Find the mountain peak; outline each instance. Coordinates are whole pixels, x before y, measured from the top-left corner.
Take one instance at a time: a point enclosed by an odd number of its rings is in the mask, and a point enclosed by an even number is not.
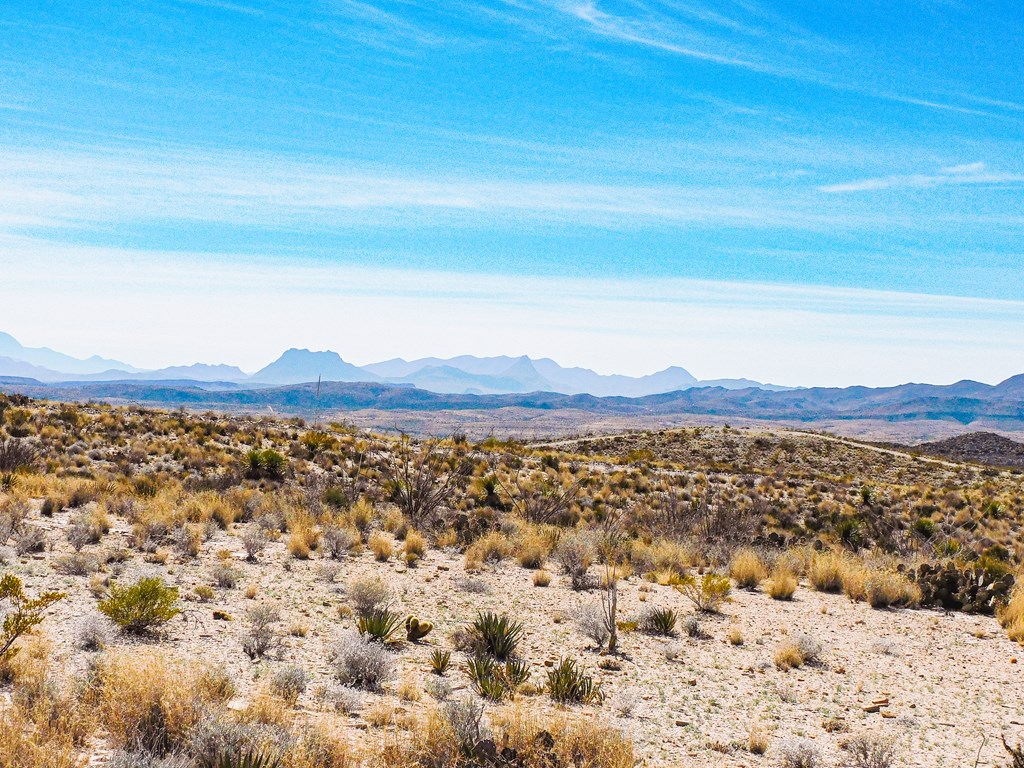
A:
[[[303,348],[289,348],[279,358],[253,375],[253,380],[273,384],[294,384],[312,382],[319,380],[352,382],[359,381],[378,381],[379,377],[347,362],[337,353],[331,350],[313,351]]]

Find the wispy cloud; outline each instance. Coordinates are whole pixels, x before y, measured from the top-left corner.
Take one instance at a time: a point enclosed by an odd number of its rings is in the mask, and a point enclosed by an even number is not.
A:
[[[867,178],[849,182],[820,186],[821,191],[829,193],[849,193],[906,188],[930,188],[944,186],[967,185],[1003,185],[1024,183],[1024,174],[990,170],[983,161],[940,168],[937,172]]]
[[[53,228],[122,222],[197,221],[272,228],[300,225],[315,229],[368,221],[399,223],[411,214],[423,217],[460,216],[476,222],[499,219],[538,219],[601,227],[645,223],[720,225],[748,228],[777,227],[827,229],[849,223],[866,224],[875,214],[818,210],[810,196],[783,195],[768,189],[706,185],[599,184],[568,180],[517,180],[463,176],[430,176],[392,169],[261,156],[98,149],[59,152],[31,151],[0,152],[0,206],[11,216],[49,222]],[[896,217],[887,216],[887,223],[898,224]]]

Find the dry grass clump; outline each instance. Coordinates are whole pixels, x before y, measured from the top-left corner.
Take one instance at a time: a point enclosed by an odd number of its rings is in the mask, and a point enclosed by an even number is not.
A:
[[[760,555],[754,550],[750,548],[741,548],[735,553],[730,564],[730,575],[736,583],[739,588],[755,590],[767,576],[767,569]]]
[[[484,564],[497,563],[509,556],[513,549],[512,543],[504,534],[498,531],[492,531],[472,543],[465,552],[465,566],[467,570],[481,570]]]
[[[631,741],[617,730],[594,719],[575,718],[562,714],[540,718],[519,704],[488,719],[482,703],[474,699],[450,699],[441,709],[432,709],[408,722],[408,733],[396,733],[385,744],[378,757],[377,765],[407,768],[424,768],[441,765],[451,768],[467,768],[485,763],[489,744],[498,744],[513,757],[510,762],[522,768],[548,768],[553,765],[572,765],[590,768],[634,768],[637,762]]]
[[[810,584],[818,591],[833,593],[837,593],[844,590],[844,578],[851,565],[849,557],[837,551],[825,551],[812,554],[807,574]]]
[[[533,584],[537,587],[546,587],[550,585],[552,578],[550,573],[542,568],[533,573]]]
[[[394,545],[392,537],[388,534],[381,531],[375,531],[369,538],[368,544],[378,562],[387,562],[392,557],[394,549]]]
[[[920,588],[903,574],[891,569],[879,567],[851,566],[844,575],[843,588],[846,595],[855,602],[866,601],[874,608],[899,607],[913,607],[919,604],[921,597]]]
[[[766,590],[772,599],[786,601],[791,600],[798,586],[798,581],[796,575],[785,565],[781,563],[776,565],[769,580],[766,585]]]
[[[85,763],[73,741],[69,736],[63,722],[49,723],[43,729],[18,707],[13,707],[0,712],[0,768],[81,768]]]
[[[525,568],[534,570],[542,568],[550,554],[552,547],[549,537],[538,532],[532,530],[521,537],[517,544],[517,552],[516,556],[521,566]]]
[[[774,657],[775,666],[781,670],[786,671],[793,668],[798,668],[808,663],[815,663],[819,658],[822,651],[822,645],[808,635],[801,635],[784,642],[777,648]]]
[[[405,559],[408,565],[413,565],[423,558],[427,549],[427,542],[425,537],[417,531],[413,530],[408,530],[405,537],[403,550]]]
[[[1019,642],[1024,643],[1024,586],[1018,585],[1015,589],[1008,604],[1000,611],[998,616],[1001,626],[1006,628],[1009,639]]]
[[[93,707],[113,746],[158,755],[163,755],[186,748],[190,731],[205,717],[208,710],[226,702],[233,692],[230,682],[195,664],[168,657],[165,651],[133,650],[120,652],[100,658],[93,668],[86,699]]]

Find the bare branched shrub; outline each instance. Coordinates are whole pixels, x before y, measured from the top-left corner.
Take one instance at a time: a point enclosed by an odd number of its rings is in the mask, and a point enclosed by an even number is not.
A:
[[[596,581],[590,577],[588,570],[593,562],[596,552],[594,545],[590,537],[585,534],[577,532],[564,534],[559,541],[554,553],[556,559],[565,574],[570,577],[571,587],[576,591],[587,589],[596,585]]]
[[[393,598],[391,590],[382,580],[376,577],[365,577],[354,580],[350,585],[347,592],[348,598],[354,609],[361,616],[365,616],[386,607]]]
[[[842,748],[848,755],[848,765],[852,768],[889,768],[893,765],[895,758],[895,741],[891,738],[866,735],[850,737],[842,743]]]
[[[381,689],[384,684],[394,677],[395,663],[392,656],[382,643],[375,642],[355,630],[344,630],[339,636],[332,653],[332,659],[335,675],[341,684],[374,691]]]
[[[609,632],[606,622],[604,608],[600,605],[588,605],[580,608],[577,612],[575,617],[577,629],[586,637],[593,641],[597,647],[603,648],[609,637]]]
[[[780,762],[783,768],[820,768],[823,763],[820,748],[813,742],[807,739],[791,739],[781,743],[778,747]]]
[[[415,527],[420,528],[441,509],[449,505],[456,491],[472,473],[473,466],[471,461],[446,451],[444,440],[430,440],[416,447],[408,436],[403,434],[394,450],[384,458],[380,468],[388,491],[392,499]]]
[[[259,606],[249,611],[249,628],[242,642],[244,652],[252,659],[259,659],[269,655],[280,646],[280,634],[272,626],[281,619],[277,610],[269,606]]]

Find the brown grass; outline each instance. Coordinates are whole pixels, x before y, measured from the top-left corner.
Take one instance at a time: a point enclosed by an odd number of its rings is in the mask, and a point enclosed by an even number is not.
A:
[[[791,600],[798,586],[798,581],[796,576],[788,567],[780,563],[775,567],[769,580],[766,585],[766,590],[772,599],[786,601]]]
[[[736,581],[738,588],[749,589],[756,589],[767,576],[767,569],[760,555],[754,550],[750,548],[738,549],[734,555],[730,564],[730,576]]]
[[[999,613],[1000,624],[1005,628],[1010,639],[1024,644],[1024,586],[1018,585],[1012,594],[1009,602]]]

